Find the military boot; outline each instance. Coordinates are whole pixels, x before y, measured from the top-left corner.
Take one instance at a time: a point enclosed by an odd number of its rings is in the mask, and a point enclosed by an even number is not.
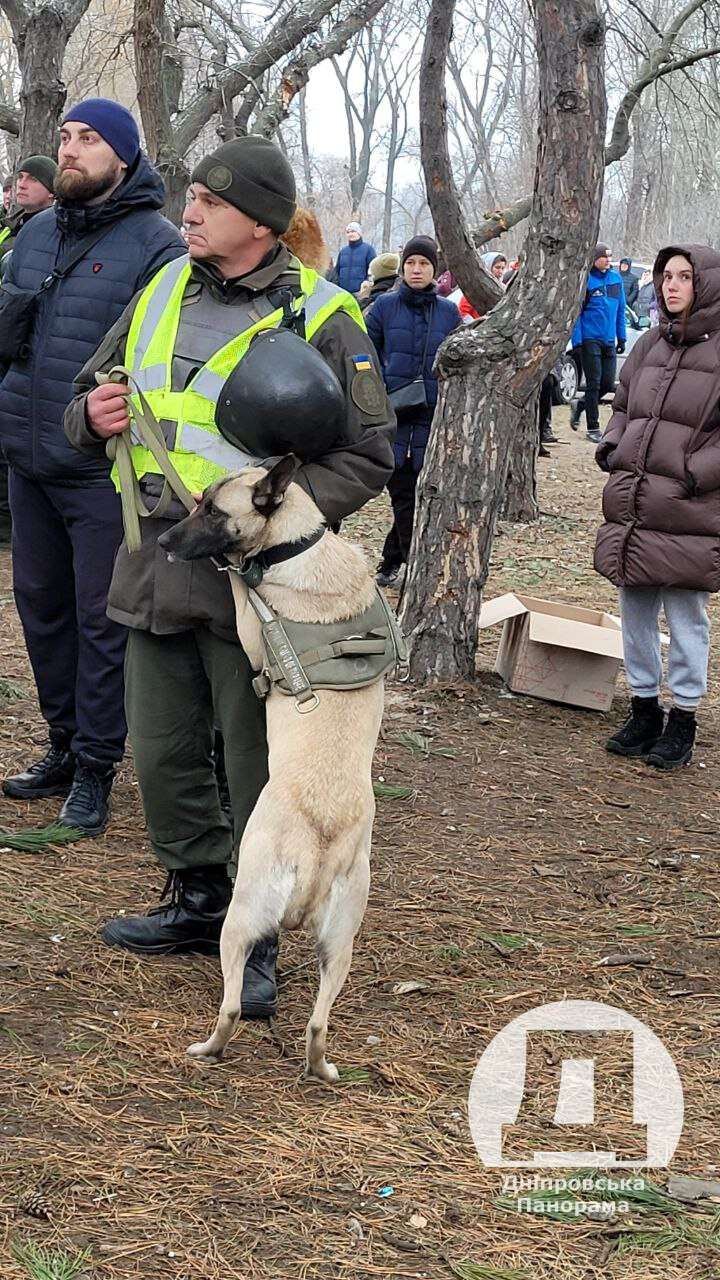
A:
[[[697,725],[695,711],[672,707],[663,733],[655,743],[647,756],[647,763],[659,769],[667,770],[680,767],[690,762],[692,757]]]
[[[185,868],[171,871],[162,890],[160,903],[146,914],[122,917],[109,921],[102,930],[102,938],[108,943],[139,954],[169,954],[183,952],[219,953],[220,934],[231,895],[231,887],[224,864]]]
[[[606,750],[611,753],[629,757],[645,757],[663,732],[664,712],[656,697],[633,697],[631,701],[631,715],[625,723],[606,743]]]
[[[245,966],[241,1007],[241,1016],[246,1019],[269,1019],[275,1015],[278,1002],[276,968],[279,946],[278,935],[273,935],[257,943],[250,954]]]
[[[232,890],[224,865],[180,869],[170,872],[162,892],[160,904],[143,916],[120,917],[108,922],[101,931],[104,942],[141,955],[161,955],[185,952],[218,954],[221,932]],[[246,963],[242,1000],[242,1017],[247,1018],[271,1018],[277,1010],[276,964],[279,938],[273,936],[256,944]]]
[[[43,758],[31,765],[25,771],[2,780],[2,789],[3,793],[16,799],[31,800],[57,795],[67,795],[72,786],[76,765],[76,758],[70,750],[69,741],[65,738],[51,736],[49,748]]]
[[[63,825],[81,830],[87,837],[99,836],[107,826],[110,810],[109,798],[114,778],[114,767],[81,753],[78,757],[72,786],[57,820]]]

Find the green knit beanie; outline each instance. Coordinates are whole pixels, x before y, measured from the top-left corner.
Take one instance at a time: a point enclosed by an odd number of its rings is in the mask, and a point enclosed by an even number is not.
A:
[[[248,135],[225,143],[198,162],[191,175],[191,182],[198,182],[254,220],[269,227],[279,235],[286,231],[294,214],[296,205],[296,186],[292,168],[280,149],[265,137]]]
[[[24,172],[39,181],[52,195],[54,192],[54,183],[57,172],[57,165],[52,158],[42,155],[33,155],[21,161],[17,168],[17,174]]]

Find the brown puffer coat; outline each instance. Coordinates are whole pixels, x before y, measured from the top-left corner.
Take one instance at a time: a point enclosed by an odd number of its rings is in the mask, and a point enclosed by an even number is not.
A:
[[[595,569],[619,587],[668,586],[714,592],[720,590],[720,253],[703,245],[668,247],[659,254],[654,267],[654,284],[660,300],[663,267],[673,254],[682,253],[693,265],[695,300],[686,322],[673,319],[660,302],[660,326],[640,338],[624,365],[610,421],[595,455],[599,465],[610,473],[603,495],[604,523],[599,531],[595,551]]]

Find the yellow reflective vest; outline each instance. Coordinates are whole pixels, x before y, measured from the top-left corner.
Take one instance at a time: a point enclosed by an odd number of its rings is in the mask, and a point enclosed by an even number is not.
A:
[[[215,426],[215,411],[221,388],[247,350],[253,337],[262,330],[279,326],[283,313],[280,307],[230,340],[211,357],[182,391],[172,391],[172,362],[180,321],[183,296],[191,275],[191,263],[186,256],[167,263],[149,283],[138,300],[127,337],[124,363],[162,426],[170,460],[190,491],[200,492],[220,478],[258,460],[227,442]],[[293,304],[297,310],[304,308],[305,336],[309,341],[333,313],[344,310],[365,332],[365,324],[356,299],[292,257],[290,264],[299,270],[302,297]],[[135,440],[131,429],[133,467],[138,478],[148,473],[162,474],[154,456]],[[116,489],[120,488],[116,465],[111,473]],[[130,399],[140,407],[135,394]]]

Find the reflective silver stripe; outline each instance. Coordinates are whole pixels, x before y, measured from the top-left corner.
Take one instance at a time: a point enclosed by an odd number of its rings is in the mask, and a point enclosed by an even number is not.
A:
[[[255,464],[262,460],[233,446],[222,438],[186,422],[181,429],[180,447],[201,457],[229,471],[238,471],[246,466]]]
[[[227,380],[225,376],[219,375],[206,366],[199,371],[187,389],[202,396],[213,403],[217,403],[222,388]]]
[[[139,369],[155,331],[160,323],[165,309],[169,301],[176,283],[188,265],[189,255],[184,255],[168,264],[159,282],[154,289],[142,321],[135,348],[134,363],[135,369]]]
[[[177,423],[169,420],[163,419],[159,424],[162,431],[165,444],[169,451],[174,450],[176,441],[177,431]],[[144,443],[138,432],[137,428],[133,419],[131,417],[130,436],[132,444],[144,447]]]
[[[334,295],[347,292],[336,285],[320,277],[316,283],[314,290],[307,298],[305,305],[305,312],[306,322],[313,320],[321,308],[327,305]]]
[[[167,366],[164,364],[157,364],[148,366],[143,369],[138,370],[134,376],[134,380],[139,389],[146,393],[150,391],[162,390],[165,385]]]

